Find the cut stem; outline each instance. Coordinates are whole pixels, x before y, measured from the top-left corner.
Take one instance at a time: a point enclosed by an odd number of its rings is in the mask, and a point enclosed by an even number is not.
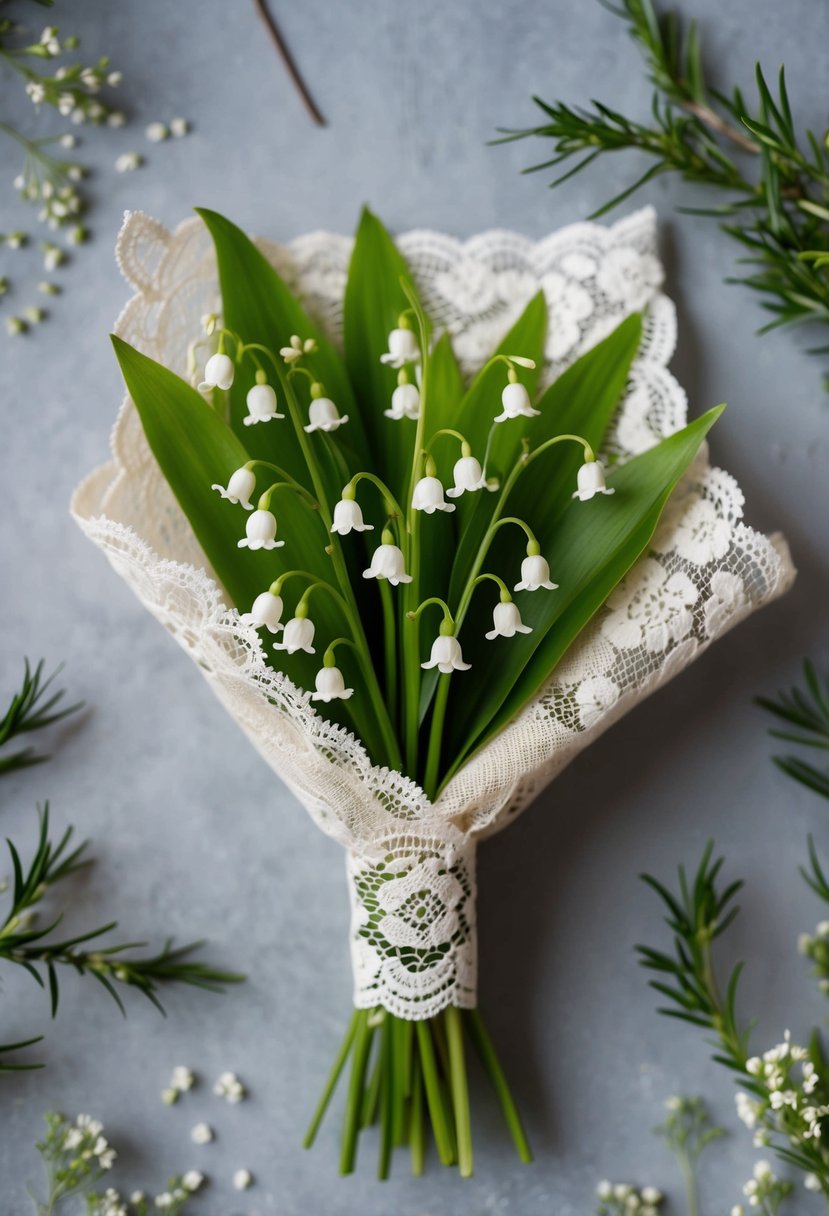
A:
[[[449,1006],[444,1013],[448,1044],[451,1086],[457,1136],[458,1162],[459,1171],[462,1177],[471,1177],[473,1172],[473,1158],[469,1101],[464,1050],[463,1027],[460,1010],[453,1006]]]
[[[496,1093],[518,1154],[522,1162],[531,1163],[532,1155],[520,1117],[490,1036],[478,1009],[473,1009],[466,1012],[466,1018],[471,1040]]]
[[[352,1047],[360,1016],[361,1011],[355,1010],[329,1076],[320,1101],[315,1111],[303,1142],[303,1148],[311,1148],[328,1107]]]

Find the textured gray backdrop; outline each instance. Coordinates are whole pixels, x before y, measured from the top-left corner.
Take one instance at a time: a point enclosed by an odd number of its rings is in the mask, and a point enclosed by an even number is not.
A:
[[[56,5],[52,19],[81,35],[89,58],[107,50],[124,73],[123,101],[135,120],[127,130],[93,132],[82,151],[93,165],[94,239],[59,276],[67,288],[39,333],[3,344],[0,546],[3,630],[0,689],[13,689],[23,653],[67,660],[66,681],[90,711],[57,741],[53,764],[3,781],[1,828],[29,851],[36,800],[52,799],[55,820],[94,838],[98,867],[72,885],[74,928],[118,916],[129,935],[210,938],[212,954],[249,972],[248,984],[224,997],[171,993],[167,1021],[136,997],[124,1022],[99,988],[67,976],[57,1025],[49,1025],[45,997],[26,976],[0,976],[0,1042],[47,1030],[46,1071],[1,1081],[0,1212],[27,1212],[24,1183],[38,1175],[33,1145],[47,1107],[95,1112],[120,1148],[119,1185],[159,1186],[170,1171],[198,1165],[214,1182],[199,1208],[209,1216],[387,1216],[520,1212],[526,1216],[586,1216],[599,1177],[656,1183],[679,1196],[673,1164],[649,1131],[673,1091],[702,1092],[733,1133],[704,1162],[705,1213],[723,1213],[736,1201],[755,1154],[733,1115],[732,1086],[692,1029],[658,1019],[631,947],[661,938],[659,908],[636,877],[644,867],[667,877],[678,860],[694,861],[711,833],[728,856],[727,874],[746,877],[743,913],[722,952],[749,958],[742,1008],[760,1013],[759,1044],[803,1033],[826,1013],[794,943],[823,913],[796,874],[809,829],[828,848],[827,807],[776,774],[753,695],[791,681],[805,652],[827,663],[827,402],[819,364],[791,334],[757,339],[758,306],[743,289],[723,286],[735,250],[709,221],[674,215],[673,204],[700,198],[678,182],[655,183],[643,197],[659,207],[669,292],[679,302],[680,342],[674,366],[697,413],[723,399],[731,404],[713,439],[714,457],[741,480],[752,524],[786,532],[801,574],[792,594],[739,629],[578,760],[481,859],[481,996],[528,1122],[537,1164],[517,1165],[488,1096],[476,1093],[477,1176],[467,1183],[434,1165],[416,1182],[401,1158],[386,1186],[375,1182],[373,1145],[350,1180],[336,1177],[337,1119],[328,1121],[313,1154],[297,1144],[349,1011],[343,862],[212,699],[200,676],[76,530],[66,511],[72,487],[105,454],[121,388],[106,333],[128,294],[110,254],[124,208],[141,208],[173,225],[199,203],[230,214],[247,229],[279,239],[318,227],[350,231],[365,200],[396,230],[429,225],[464,236],[497,225],[538,236],[586,214],[636,173],[636,163],[608,160],[558,193],[519,169],[540,156],[533,146],[486,147],[496,125],[532,122],[531,93],[581,102],[594,93],[628,113],[646,115],[649,97],[636,52],[614,18],[593,2],[505,0],[277,4],[285,31],[331,125],[312,129],[248,3],[87,0]],[[798,116],[824,131],[828,12],[820,0],[689,0],[684,9],[700,17],[719,80],[750,85],[756,55],[772,69],[785,57]],[[157,1096],[174,1064],[187,1063],[208,1079],[232,1067],[250,1084],[251,1100],[235,1108],[221,1105],[205,1085],[169,1111]],[[191,137],[156,147],[143,140],[145,123],[179,114],[194,121]],[[33,285],[41,276],[36,250],[2,254],[4,273]],[[148,153],[148,167],[123,177],[111,171],[116,154],[133,146]],[[29,103],[4,73],[3,108],[33,126]],[[188,1129],[202,1117],[215,1123],[219,1139],[206,1149],[189,1144]],[[240,1164],[257,1174],[257,1188],[238,1198],[227,1181]],[[3,230],[29,219],[3,184]],[[2,182],[18,172],[17,149],[2,143]],[[19,1],[3,8],[42,23],[49,14]],[[30,299],[23,290],[1,305],[4,314]],[[792,1209],[817,1212],[819,1202],[802,1195]]]

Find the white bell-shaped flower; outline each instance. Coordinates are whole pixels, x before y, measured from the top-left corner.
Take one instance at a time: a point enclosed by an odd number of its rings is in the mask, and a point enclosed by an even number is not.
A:
[[[283,610],[283,602],[280,596],[268,591],[259,594],[253,602],[250,612],[242,615],[241,620],[247,624],[252,624],[257,628],[267,627],[271,633],[277,633],[283,629],[281,618]]]
[[[421,478],[414,487],[412,499],[412,509],[421,510],[428,514],[432,514],[436,511],[452,512],[456,509],[454,504],[448,503],[444,500],[444,488],[438,477],[428,475]]]
[[[496,603],[493,613],[493,629],[485,634],[488,641],[500,637],[512,638],[516,633],[528,634],[532,632],[531,628],[523,623],[518,607],[512,601]]]
[[[610,495],[614,493],[614,489],[606,486],[604,469],[602,463],[595,460],[583,464],[580,468],[577,475],[577,489],[571,497],[586,501],[591,499],[597,494]]]
[[[454,486],[446,491],[448,497],[457,498],[465,492],[474,492],[486,487],[483,471],[479,461],[472,455],[461,457],[454,465],[453,472]]]
[[[374,526],[365,524],[360,506],[356,500],[344,498],[335,504],[331,532],[341,535],[346,535],[353,531],[360,532],[374,530]]]
[[[514,586],[516,591],[526,590],[531,591],[542,589],[554,590],[558,588],[558,584],[553,583],[550,578],[550,571],[548,563],[544,557],[539,554],[525,556],[522,562],[521,569],[521,580]]]
[[[385,416],[394,420],[399,420],[406,418],[415,420],[419,417],[420,407],[420,393],[418,387],[411,383],[398,384],[393,393],[391,400],[391,408],[384,411]]]
[[[333,401],[326,397],[321,396],[311,399],[309,411],[309,424],[303,428],[308,434],[317,431],[332,432],[349,420],[347,415],[341,417],[337,408]]]
[[[255,488],[256,480],[254,473],[246,467],[241,467],[234,472],[229,479],[226,488],[218,484],[213,484],[211,488],[219,492],[222,498],[236,504],[241,503],[245,509],[250,511],[254,509],[250,497]]]
[[[276,394],[272,386],[263,382],[254,384],[247,393],[246,400],[248,415],[243,419],[245,426],[251,426],[261,422],[284,418],[286,416],[277,412],[277,399]]]
[[[502,408],[502,413],[495,418],[496,423],[523,416],[528,417],[538,416],[541,412],[532,406],[529,394],[525,386],[519,381],[507,383],[501,394]]]
[[[380,356],[381,363],[399,369],[405,364],[420,361],[420,351],[415,333],[410,328],[395,328],[388,335],[388,351]]]
[[[340,669],[335,666],[323,666],[317,673],[315,677],[315,691],[310,698],[315,701],[331,702],[336,699],[349,699],[353,694],[354,690],[345,687],[344,679]]]
[[[317,653],[312,645],[316,628],[313,623],[307,616],[291,618],[285,625],[282,640],[274,644],[274,649],[293,654],[301,650],[309,654]]]
[[[469,670],[471,665],[463,661],[461,646],[457,638],[453,636],[440,634],[432,644],[429,660],[421,664],[422,669],[429,669],[437,667],[441,673],[448,674],[454,671],[460,671]]]
[[[252,550],[265,549],[269,550],[284,546],[284,541],[276,541],[277,520],[270,510],[256,509],[248,518],[246,526],[246,538],[239,540],[238,548],[246,547]]]
[[[372,557],[370,568],[363,572],[363,578],[387,579],[392,585],[396,586],[401,583],[410,583],[413,579],[405,571],[404,557],[400,548],[394,544],[383,542],[375,551]]]
[[[204,371],[204,380],[199,386],[200,391],[208,391],[214,388],[219,388],[225,390],[229,389],[233,384],[235,368],[232,360],[225,354],[215,353],[207,361]]]

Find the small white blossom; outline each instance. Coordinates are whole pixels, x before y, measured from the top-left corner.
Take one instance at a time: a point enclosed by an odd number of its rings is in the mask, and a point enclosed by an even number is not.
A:
[[[290,339],[290,345],[280,348],[280,355],[286,363],[290,364],[300,359],[305,355],[316,352],[317,344],[313,338],[302,340],[299,335],[292,335]]]
[[[60,146],[67,149],[71,149],[77,146],[78,140],[76,136],[70,133],[68,133],[60,137],[59,142]]]
[[[384,415],[393,420],[401,420],[405,418],[416,420],[419,416],[420,408],[420,395],[418,387],[411,383],[398,384],[392,394],[391,407],[384,411]]]
[[[223,499],[227,499],[230,503],[243,505],[244,509],[250,511],[254,509],[254,505],[249,499],[255,488],[256,480],[254,472],[243,466],[232,473],[226,488],[216,483],[210,487],[219,493]]]
[[[170,131],[166,124],[156,121],[149,124],[145,129],[145,136],[151,142],[157,143],[165,140],[170,136]]]
[[[613,1186],[611,1182],[607,1180],[601,1180],[597,1186],[596,1191],[597,1195],[600,1200],[607,1200],[613,1197]]]
[[[529,555],[523,559],[521,567],[521,578],[513,589],[517,591],[534,591],[540,589],[554,590],[558,588],[558,584],[551,582],[549,565],[542,555]]]
[[[517,633],[528,634],[532,632],[532,628],[523,624],[518,607],[512,601],[496,603],[493,613],[493,629],[484,635],[490,640],[500,637],[511,638]]]
[[[227,355],[223,353],[216,353],[208,358],[204,371],[204,379],[199,385],[199,390],[204,392],[217,387],[223,390],[229,390],[233,383],[235,372],[235,366],[233,360]]]
[[[164,1192],[155,1197],[155,1206],[160,1210],[165,1210],[171,1208],[174,1202],[172,1194],[168,1192]]]
[[[353,695],[354,689],[346,688],[342,672],[335,666],[323,666],[317,673],[315,677],[315,691],[312,695],[312,700],[328,703],[336,699],[348,699]]]
[[[251,1172],[247,1168],[243,1168],[236,1171],[233,1176],[233,1185],[236,1190],[246,1190],[252,1185],[253,1179]]]
[[[30,81],[25,85],[25,90],[34,104],[37,105],[41,104],[45,98],[45,88],[40,82]]]
[[[502,413],[495,417],[495,422],[501,422],[523,416],[528,417],[538,416],[540,412],[532,406],[528,391],[520,381],[507,383],[501,394],[502,408]]]
[[[311,400],[309,411],[309,423],[303,428],[308,434],[318,430],[326,432],[331,432],[348,422],[348,415],[340,416],[337,408],[333,401],[326,397],[316,397]]]
[[[608,488],[605,483],[604,468],[600,462],[595,460],[581,465],[577,475],[577,490],[573,492],[572,497],[585,501],[592,499],[596,494],[611,495],[615,492],[613,488]]]
[[[267,627],[270,632],[275,634],[283,630],[281,619],[283,608],[283,602],[280,596],[274,594],[269,591],[265,591],[258,595],[252,604],[250,612],[241,615],[242,622],[246,624],[252,624],[257,628]]]
[[[66,254],[60,247],[52,244],[43,244],[44,260],[44,268],[50,272],[56,269],[66,261]]]
[[[109,86],[115,88],[121,84],[123,77],[122,71],[112,71],[107,76],[106,81]]]
[[[416,336],[412,330],[407,328],[395,328],[388,335],[388,351],[380,356],[380,363],[396,368],[401,368],[407,363],[417,362],[420,358],[420,351]]]
[[[393,544],[384,542],[375,551],[372,557],[370,568],[363,572],[363,578],[386,578],[394,586],[403,583],[409,583],[413,580],[410,575],[405,572],[404,556],[400,548]]]
[[[59,113],[65,117],[70,116],[74,107],[74,96],[70,93],[59,94],[57,105]]]
[[[117,172],[122,173],[130,172],[139,168],[143,164],[143,159],[141,155],[133,150],[122,154],[115,160],[115,168]]]
[[[453,498],[459,497],[465,492],[475,492],[486,487],[482,469],[478,460],[471,455],[461,457],[454,465],[453,471],[454,487],[447,489],[447,496]]]
[[[448,503],[444,500],[444,487],[438,478],[434,476],[424,476],[416,484],[413,490],[412,503],[413,509],[423,511],[427,514],[432,514],[436,511],[451,512],[455,511],[455,505]]]
[[[211,1127],[205,1122],[201,1122],[194,1126],[191,1131],[191,1139],[194,1143],[201,1144],[206,1144],[212,1141],[214,1137],[214,1133]]]
[[[312,644],[315,632],[315,627],[312,621],[306,617],[294,617],[286,623],[281,642],[274,643],[274,649],[285,651],[289,654],[293,654],[301,650],[309,654],[316,653]]]
[[[746,1092],[740,1091],[735,1095],[735,1102],[737,1110],[737,1114],[739,1118],[749,1130],[752,1130],[756,1125],[761,1108],[761,1104],[752,1100]]]
[[[197,1170],[190,1170],[185,1173],[182,1178],[182,1185],[185,1191],[192,1193],[198,1191],[204,1183],[204,1174]]]
[[[248,414],[243,420],[245,425],[249,426],[272,420],[282,419],[286,416],[277,412],[277,399],[276,394],[272,386],[266,383],[256,383],[251,387],[246,396]]]
[[[347,535],[352,531],[361,532],[373,530],[373,525],[365,524],[361,509],[356,500],[344,498],[335,504],[331,532],[341,535]]]
[[[437,667],[441,673],[448,674],[454,671],[462,671],[469,670],[471,665],[463,661],[461,646],[457,638],[451,635],[440,634],[433,642],[429,660],[421,664],[422,669],[431,669]]]
[[[810,1173],[805,1176],[803,1186],[808,1190],[812,1192],[817,1192],[821,1190],[821,1183],[817,1176],[813,1173]]]
[[[247,547],[251,550],[257,550],[261,549],[270,550],[284,546],[284,541],[275,540],[277,529],[277,520],[271,511],[262,509],[255,509],[246,521],[246,537],[236,542],[239,548]]]
[[[120,111],[113,111],[108,115],[107,124],[113,128],[120,128],[126,123],[126,115]]]
[[[223,1097],[232,1104],[238,1104],[246,1095],[246,1090],[243,1084],[233,1072],[223,1072],[213,1086],[213,1093],[217,1096]]]
[[[185,1092],[189,1091],[193,1086],[195,1082],[195,1076],[192,1070],[186,1066],[176,1066],[173,1070],[171,1081],[171,1086],[178,1091]]]
[[[179,1090],[171,1086],[161,1090],[161,1099],[165,1105],[173,1105],[178,1101],[179,1095]]]
[[[170,123],[170,131],[174,138],[181,138],[188,134],[190,127],[188,120],[182,117],[174,117]]]
[[[659,1189],[652,1186],[645,1186],[641,1192],[641,1197],[644,1203],[654,1206],[658,1206],[662,1201],[663,1197],[662,1193]]]

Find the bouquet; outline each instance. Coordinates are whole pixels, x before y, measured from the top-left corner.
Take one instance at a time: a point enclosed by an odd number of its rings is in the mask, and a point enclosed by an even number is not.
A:
[[[120,265],[139,291],[118,322],[115,347],[129,393],[114,433],[114,463],[87,478],[73,501],[78,521],[194,659],[229,710],[315,819],[347,851],[355,1009],[305,1140],[310,1145],[342,1074],[348,1071],[340,1169],[353,1170],[360,1129],[379,1122],[381,1178],[396,1145],[409,1144],[414,1173],[423,1169],[428,1127],[441,1161],[468,1176],[474,1166],[466,1066],[470,1046],[490,1077],[518,1152],[529,1160],[528,1140],[476,1000],[475,855],[477,838],[495,832],[601,730],[690,661],[710,640],[787,586],[793,573],[783,541],[762,537],[741,523],[742,497],[731,477],[707,465],[705,439],[722,406],[684,426],[685,397],[664,366],[673,348],[674,310],[659,291],[650,211],[609,229],[579,224],[536,247],[504,233],[465,245],[417,232],[395,244],[375,215],[364,211],[354,243],[317,233],[288,249],[252,241],[227,219],[206,210],[172,236],[144,216],[129,216],[119,242]]]

